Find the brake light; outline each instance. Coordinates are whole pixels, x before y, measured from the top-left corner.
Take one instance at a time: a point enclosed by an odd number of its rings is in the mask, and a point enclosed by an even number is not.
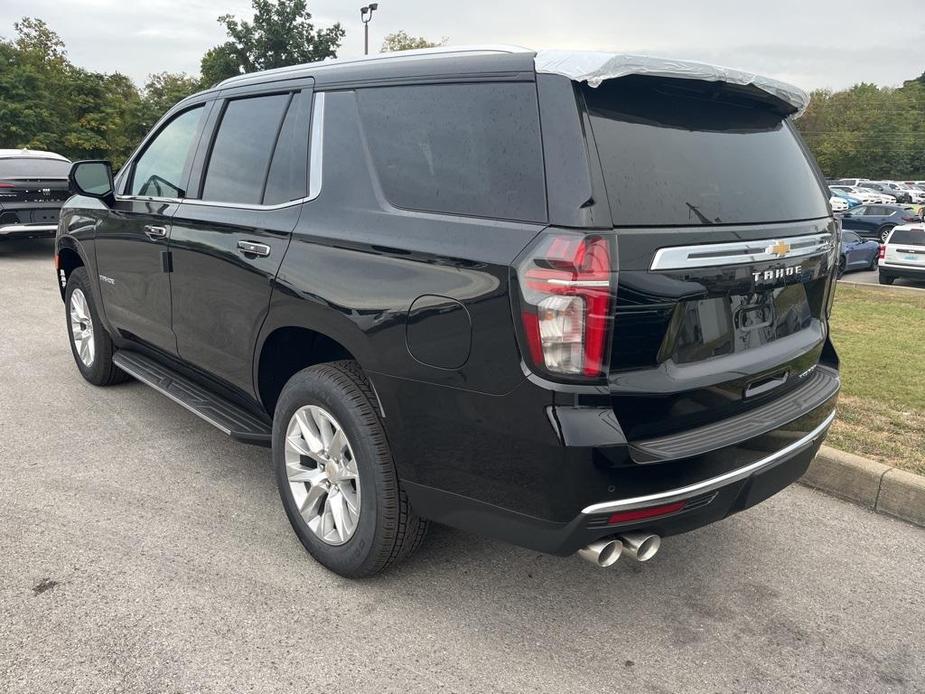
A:
[[[0,183],[0,188],[15,188],[16,186],[17,185],[6,183]]]
[[[569,232],[555,232],[544,236],[519,263],[517,269],[521,295],[521,314],[523,334],[533,365],[555,374],[589,377],[596,377],[604,374],[612,322],[611,257],[611,240],[606,237]]]
[[[885,245],[881,244],[880,246],[879,244],[878,257],[880,259],[884,259],[885,257],[885,252],[886,250]]]
[[[912,216],[904,216],[903,218],[902,216],[902,221],[909,223],[916,222],[920,221],[918,217]]]

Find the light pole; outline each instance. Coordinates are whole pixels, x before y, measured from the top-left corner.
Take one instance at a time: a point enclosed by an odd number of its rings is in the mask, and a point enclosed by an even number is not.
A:
[[[369,37],[368,28],[368,24],[371,19],[374,10],[378,9],[378,3],[372,3],[368,5],[360,8],[361,16],[361,20],[364,26],[364,55],[368,55],[368,41]]]

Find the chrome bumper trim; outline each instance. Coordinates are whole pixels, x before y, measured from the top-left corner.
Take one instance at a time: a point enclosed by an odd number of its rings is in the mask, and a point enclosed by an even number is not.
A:
[[[803,437],[770,455],[746,466],[731,471],[724,474],[683,487],[644,496],[593,504],[583,509],[581,513],[586,515],[636,509],[654,505],[671,503],[716,490],[722,487],[742,480],[763,469],[771,466],[790,455],[810,446],[825,433],[834,420],[836,414],[834,410],[821,424]]]

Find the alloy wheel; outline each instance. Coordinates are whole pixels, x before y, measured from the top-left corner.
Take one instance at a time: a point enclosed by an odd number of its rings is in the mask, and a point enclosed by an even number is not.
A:
[[[293,415],[287,425],[285,451],[286,470],[290,489],[300,514],[311,531],[324,542],[330,545],[343,545],[353,536],[359,519],[361,486],[356,460],[344,430],[330,413],[315,404],[300,407]]]
[[[86,297],[80,288],[75,288],[71,294],[69,310],[71,325],[71,332],[75,350],[83,364],[88,367],[92,366],[95,356],[95,344],[93,330],[93,325]]]

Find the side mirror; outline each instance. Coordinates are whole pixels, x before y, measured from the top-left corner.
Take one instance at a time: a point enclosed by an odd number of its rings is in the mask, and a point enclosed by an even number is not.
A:
[[[843,217],[852,217],[853,215],[853,213],[849,211],[847,211],[842,214]]]
[[[110,161],[94,160],[76,162],[72,165],[69,175],[70,192],[107,201],[111,201],[114,190],[112,167]]]

